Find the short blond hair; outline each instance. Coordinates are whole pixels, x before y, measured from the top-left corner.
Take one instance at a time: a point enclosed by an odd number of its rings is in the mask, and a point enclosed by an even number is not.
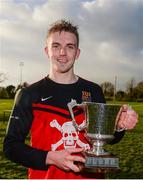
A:
[[[79,45],[79,39],[78,26],[74,26],[70,21],[67,21],[63,19],[62,19],[60,20],[59,20],[52,24],[48,31],[47,35],[47,39],[52,33],[57,32],[61,32],[63,31],[72,33],[76,36],[77,42],[77,48]]]

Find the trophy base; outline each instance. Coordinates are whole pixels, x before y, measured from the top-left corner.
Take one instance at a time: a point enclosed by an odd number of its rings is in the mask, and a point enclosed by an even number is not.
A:
[[[86,161],[84,165],[82,165],[83,171],[86,171],[96,173],[100,173],[115,172],[119,172],[121,171],[119,167],[119,158],[118,158],[113,155],[107,155],[99,156],[93,155],[89,154],[91,155],[86,154]]]

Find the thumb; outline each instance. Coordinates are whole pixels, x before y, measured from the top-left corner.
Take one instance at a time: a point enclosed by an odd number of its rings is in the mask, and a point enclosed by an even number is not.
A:
[[[128,110],[129,106],[125,104],[122,106],[122,111],[124,112]]]
[[[122,105],[117,115],[116,120],[116,125],[117,125],[120,119],[123,112],[127,112],[128,108],[128,106],[126,105]]]

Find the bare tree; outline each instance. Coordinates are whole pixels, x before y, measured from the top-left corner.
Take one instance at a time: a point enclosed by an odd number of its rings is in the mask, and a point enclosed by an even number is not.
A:
[[[132,78],[127,82],[127,84],[126,88],[127,86],[126,90],[127,88],[127,93],[130,95],[132,95],[134,87],[135,87],[135,80],[136,79]]]
[[[131,78],[127,83],[126,87],[127,97],[128,100],[133,101],[135,97],[134,96],[135,80],[134,78]]]
[[[142,81],[138,83],[137,86],[138,90],[143,93],[143,81]]]
[[[134,89],[133,94],[136,99],[136,100],[141,101],[143,101],[143,81],[141,81],[141,83],[140,81]]]
[[[6,76],[6,74],[0,72],[0,83],[7,79]]]
[[[112,97],[114,93],[114,85],[110,82],[105,82],[101,84],[102,89],[105,96],[110,97]]]

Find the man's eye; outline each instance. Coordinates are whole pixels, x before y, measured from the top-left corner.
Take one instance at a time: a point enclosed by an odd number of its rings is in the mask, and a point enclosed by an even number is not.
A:
[[[60,46],[56,45],[51,46],[54,48],[58,48]]]
[[[74,49],[74,46],[69,45],[68,48],[70,49]]]

